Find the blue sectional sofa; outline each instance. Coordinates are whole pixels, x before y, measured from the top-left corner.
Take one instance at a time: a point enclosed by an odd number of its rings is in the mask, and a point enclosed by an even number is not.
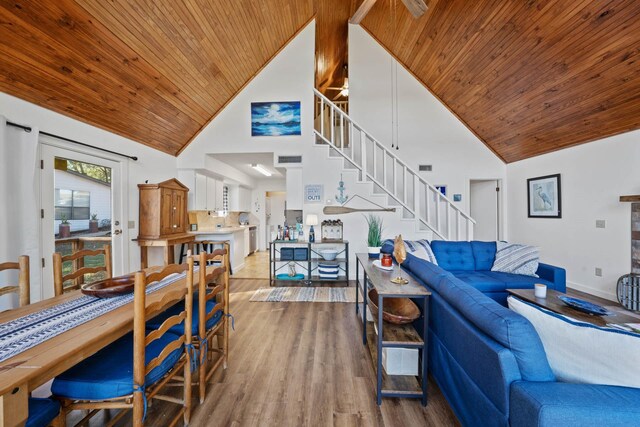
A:
[[[507,306],[507,294],[506,289],[512,289],[533,288],[536,283],[546,284],[549,288],[562,292],[566,292],[566,274],[564,269],[546,264],[540,263],[536,274],[540,277],[527,276],[508,273],[491,271],[496,255],[496,242],[468,241],[432,241],[430,245],[439,266],[464,282],[472,286],[503,305]],[[382,248],[382,252],[390,254],[393,250],[393,244],[386,243]]]
[[[640,424],[640,389],[613,386],[563,383],[557,381],[549,365],[544,348],[536,331],[527,319],[496,302],[496,290],[484,288],[486,294],[457,276],[460,271],[489,273],[481,269],[472,270],[468,256],[465,270],[455,266],[449,271],[410,254],[401,267],[431,290],[428,342],[429,370],[460,421],[467,426],[628,426]],[[449,250],[450,261],[442,263],[452,268],[455,258]],[[483,267],[474,259],[473,268]],[[421,332],[421,321],[414,325]],[[496,279],[505,279],[501,274]],[[504,287],[513,286],[513,281]],[[553,271],[543,267],[543,271]],[[544,276],[551,279],[555,276]]]

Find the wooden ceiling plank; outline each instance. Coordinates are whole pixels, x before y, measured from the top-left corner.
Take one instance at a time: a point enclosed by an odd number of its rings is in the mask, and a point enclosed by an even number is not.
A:
[[[87,42],[87,38],[95,37],[94,33],[96,29],[95,25],[88,29],[85,25],[94,25],[79,17],[73,3],[59,2],[55,3],[45,2],[34,2],[29,10],[15,9],[10,12],[14,15],[20,13],[21,22],[30,25],[34,31],[46,31],[52,34],[50,40],[55,40],[58,46],[64,46],[78,52],[85,52],[84,56],[89,60],[89,67],[101,70],[109,78],[119,80],[126,87],[126,91],[134,93],[144,92],[153,97],[158,84],[159,77],[156,73],[143,80],[139,77],[140,70],[147,65],[132,53],[119,53],[111,44],[106,43],[93,47]],[[64,40],[69,33],[70,26],[75,36],[61,44],[58,40]],[[47,20],[55,19],[56,25],[47,25]],[[162,84],[176,90],[167,81],[163,79]],[[160,105],[165,104],[159,97],[154,102]],[[7,15],[7,21],[12,17]]]
[[[59,81],[53,76],[42,77],[43,73],[34,73],[34,67],[21,61],[20,59],[3,56],[0,60],[0,87],[3,91],[8,88],[19,89],[23,99],[41,106],[44,98],[47,102],[47,107],[62,114],[122,135],[135,141],[143,143],[166,152],[171,151],[159,146],[153,137],[160,134],[156,133],[156,129],[146,129],[142,127],[131,130],[127,125],[127,112],[119,109],[112,109],[109,114],[104,115],[104,108],[93,103],[79,100],[75,88],[69,88],[65,82]]]
[[[624,34],[632,34],[640,31],[640,27],[634,19],[629,20],[637,26],[627,28],[626,33],[619,29],[619,38],[604,44],[599,49],[592,44],[588,49],[580,49],[580,45],[576,45],[572,54],[573,58],[568,56],[569,52],[563,56],[571,72],[566,72],[555,76],[546,74],[543,80],[534,79],[531,86],[542,89],[534,96],[528,98],[515,99],[507,104],[515,108],[521,108],[525,99],[527,103],[539,104],[541,109],[547,109],[552,105],[557,105],[566,90],[570,90],[579,95],[570,98],[575,101],[580,96],[591,98],[593,87],[599,87],[601,95],[606,84],[605,77],[610,74],[612,69],[618,70],[623,58],[630,53],[623,38]],[[586,58],[590,63],[597,65],[576,67],[570,65]],[[592,75],[600,76],[600,80],[593,80]],[[606,61],[605,56],[610,56],[610,60]],[[549,110],[544,112],[548,114]]]
[[[11,32],[6,33],[4,40],[8,43],[0,45],[0,50],[9,57],[14,50],[14,56],[41,69],[71,84],[77,82],[81,83],[86,97],[100,100],[108,104],[114,104],[124,109],[139,102],[142,108],[138,108],[148,119],[157,121],[159,126],[171,131],[176,131],[179,127],[173,123],[166,123],[162,116],[153,111],[153,105],[157,100],[144,100],[144,92],[140,91],[136,92],[136,96],[130,97],[128,92],[122,90],[120,83],[114,82],[109,74],[103,74],[98,68],[88,68],[83,62],[83,58],[54,39],[49,38],[43,33],[36,29],[31,30],[32,37],[26,35],[30,32],[20,25],[14,25]],[[7,19],[5,9],[0,9],[0,15],[1,19]],[[110,88],[108,96],[101,92],[101,88]],[[35,37],[39,33],[43,38]],[[37,62],[32,58],[38,58]],[[58,64],[64,64],[61,68]]]
[[[209,105],[217,103],[215,99],[202,92],[201,88],[197,86],[196,79],[190,79],[190,72],[182,61],[172,62],[165,61],[161,45],[152,37],[147,37],[143,25],[135,14],[114,13],[120,9],[110,8],[101,2],[95,2],[88,0],[82,4],[91,13],[104,24],[109,26],[110,30],[147,61],[155,66],[157,70],[176,84],[193,102],[197,102],[199,106],[206,109]]]

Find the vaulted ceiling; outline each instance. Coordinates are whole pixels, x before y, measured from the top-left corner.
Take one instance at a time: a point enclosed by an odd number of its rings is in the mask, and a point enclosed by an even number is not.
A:
[[[0,90],[116,133],[171,154],[177,154],[313,17],[317,16],[317,87],[341,86],[346,55],[346,23],[362,0],[155,0],[0,0]],[[373,36],[501,158],[510,162],[630,130],[640,128],[640,2],[636,0],[513,0],[428,0],[429,9],[419,20],[412,17],[398,0],[378,0],[361,25]]]
[[[114,0],[0,0],[0,90],[7,93],[119,134],[171,154],[177,154],[287,43],[314,15],[313,0],[186,0],[182,1]]]
[[[398,0],[379,0],[362,23],[363,27],[385,47],[499,156],[507,163],[631,130],[640,128],[640,0],[524,0],[516,1],[494,0],[428,0],[429,9],[420,19],[414,19]]]

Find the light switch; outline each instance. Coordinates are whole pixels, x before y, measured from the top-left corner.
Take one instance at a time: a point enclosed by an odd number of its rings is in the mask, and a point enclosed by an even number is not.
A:
[[[595,267],[595,275],[599,277],[602,277],[602,270],[603,269]]]
[[[596,228],[600,228],[604,229],[606,224],[606,221],[604,220],[596,220]]]
[[[128,229],[134,229],[135,227],[135,221],[128,221]]]

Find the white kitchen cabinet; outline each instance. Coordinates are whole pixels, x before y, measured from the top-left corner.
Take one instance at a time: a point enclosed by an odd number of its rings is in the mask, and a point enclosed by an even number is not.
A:
[[[218,210],[223,210],[224,185],[223,181],[217,180],[215,180],[215,186],[216,190],[214,201],[215,207],[214,209],[220,211]]]
[[[193,209],[198,210],[207,210],[207,180],[208,178],[204,175],[199,174],[195,174],[195,190],[194,205]]]
[[[213,179],[214,178],[207,177],[206,190],[206,210],[212,210],[217,211],[218,207],[216,204],[216,184],[217,180]]]
[[[240,203],[239,204],[239,210],[247,212],[251,212],[251,191],[248,189],[240,187],[239,192]]]
[[[250,251],[250,231],[248,227],[244,229],[244,255],[245,257],[249,255]]]

